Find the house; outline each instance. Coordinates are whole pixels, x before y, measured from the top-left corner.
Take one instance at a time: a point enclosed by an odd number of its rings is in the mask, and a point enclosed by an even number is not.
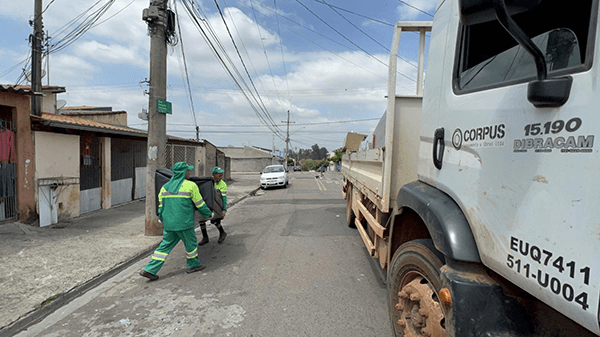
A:
[[[231,172],[261,172],[266,166],[274,164],[283,164],[284,158],[273,154],[272,151],[253,146],[235,147],[229,146],[231,147],[219,147],[219,150],[223,152],[227,157],[231,158]]]
[[[127,111],[113,111],[111,107],[99,107],[87,106],[83,106],[67,106],[57,109],[58,114],[90,120],[108,124],[127,126]]]
[[[0,166],[0,220],[18,220],[25,223],[39,222],[40,226],[56,223],[85,213],[142,198],[146,195],[146,176],[147,132],[120,125],[119,112],[112,114],[111,108],[98,110],[98,116],[94,116],[93,111],[80,109],[74,114],[56,114],[63,109],[56,109],[56,93],[65,91],[57,87],[45,91],[42,106],[52,112],[45,111],[39,116],[30,115],[30,99],[33,94],[27,87],[0,86],[0,129]],[[228,170],[229,161],[224,154],[208,141],[197,141],[168,136],[165,157],[166,168],[179,160],[195,166],[194,175],[209,175],[213,167],[218,165]],[[113,118],[111,125],[100,121],[104,118]]]

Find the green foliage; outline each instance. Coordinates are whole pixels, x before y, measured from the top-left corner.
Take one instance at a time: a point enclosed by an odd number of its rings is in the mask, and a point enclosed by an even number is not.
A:
[[[300,160],[307,159],[311,159],[316,161],[324,159],[327,157],[328,151],[325,147],[319,147],[318,144],[313,144],[310,149],[300,149],[296,152],[291,150],[288,156],[296,158]]]
[[[304,159],[300,161],[301,166],[303,171],[313,170],[317,171],[320,167],[322,165],[326,166],[326,168],[329,164],[329,160],[318,160],[308,159]]]
[[[332,163],[333,162],[337,162],[341,161],[343,156],[343,152],[340,150],[334,150],[335,156],[331,158]]]

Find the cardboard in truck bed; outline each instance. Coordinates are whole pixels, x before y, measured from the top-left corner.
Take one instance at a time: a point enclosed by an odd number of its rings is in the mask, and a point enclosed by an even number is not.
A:
[[[361,143],[367,136],[367,135],[355,133],[353,132],[349,132],[345,138],[342,150],[345,153],[358,151]]]
[[[221,192],[214,188],[214,181],[212,176],[204,177],[191,176],[188,180],[194,182],[198,187],[203,199],[208,207],[213,211],[214,215],[213,219],[218,219],[222,218],[222,199]],[[161,169],[156,169],[155,178],[155,189],[158,193],[164,184],[168,182],[172,176],[172,170],[168,169]],[[200,221],[207,220],[199,213]],[[156,209],[158,213],[158,198],[156,198]]]

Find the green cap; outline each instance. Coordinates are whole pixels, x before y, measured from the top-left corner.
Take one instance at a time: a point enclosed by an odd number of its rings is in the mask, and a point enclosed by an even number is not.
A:
[[[194,166],[187,165],[187,163],[183,162],[177,162],[173,167],[173,172],[184,172],[188,170],[193,170],[194,168]]]
[[[224,170],[221,168],[217,166],[215,166],[212,171],[212,173],[213,175],[219,173],[224,173]]]

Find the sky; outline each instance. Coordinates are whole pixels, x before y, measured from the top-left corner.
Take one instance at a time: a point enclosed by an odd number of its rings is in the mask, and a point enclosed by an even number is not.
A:
[[[172,103],[173,114],[167,116],[167,134],[195,140],[197,125],[200,131],[199,137],[217,146],[256,146],[284,150],[289,111],[290,150],[307,149],[316,144],[331,151],[341,148],[347,131],[371,134],[386,109],[387,70],[394,23],[398,21],[432,21],[437,0],[169,0],[169,6],[178,18],[177,43],[168,47],[167,76],[167,100]],[[141,111],[148,108],[148,86],[150,58],[150,38],[147,25],[142,19],[142,11],[149,6],[150,0],[43,0],[43,21],[51,52],[43,62],[46,73],[42,85],[63,86],[67,92],[57,96],[69,106],[98,106],[127,111],[129,127],[147,130],[147,122],[137,117]],[[34,18],[34,0],[0,0],[0,84],[27,84],[23,68],[30,67],[29,35],[34,31],[28,22]],[[418,33],[406,33],[402,36],[398,62],[397,91],[400,95],[416,93]],[[83,34],[73,35],[93,13],[104,13]],[[200,31],[209,32],[209,42],[219,50],[219,58],[229,60],[224,67]]]

